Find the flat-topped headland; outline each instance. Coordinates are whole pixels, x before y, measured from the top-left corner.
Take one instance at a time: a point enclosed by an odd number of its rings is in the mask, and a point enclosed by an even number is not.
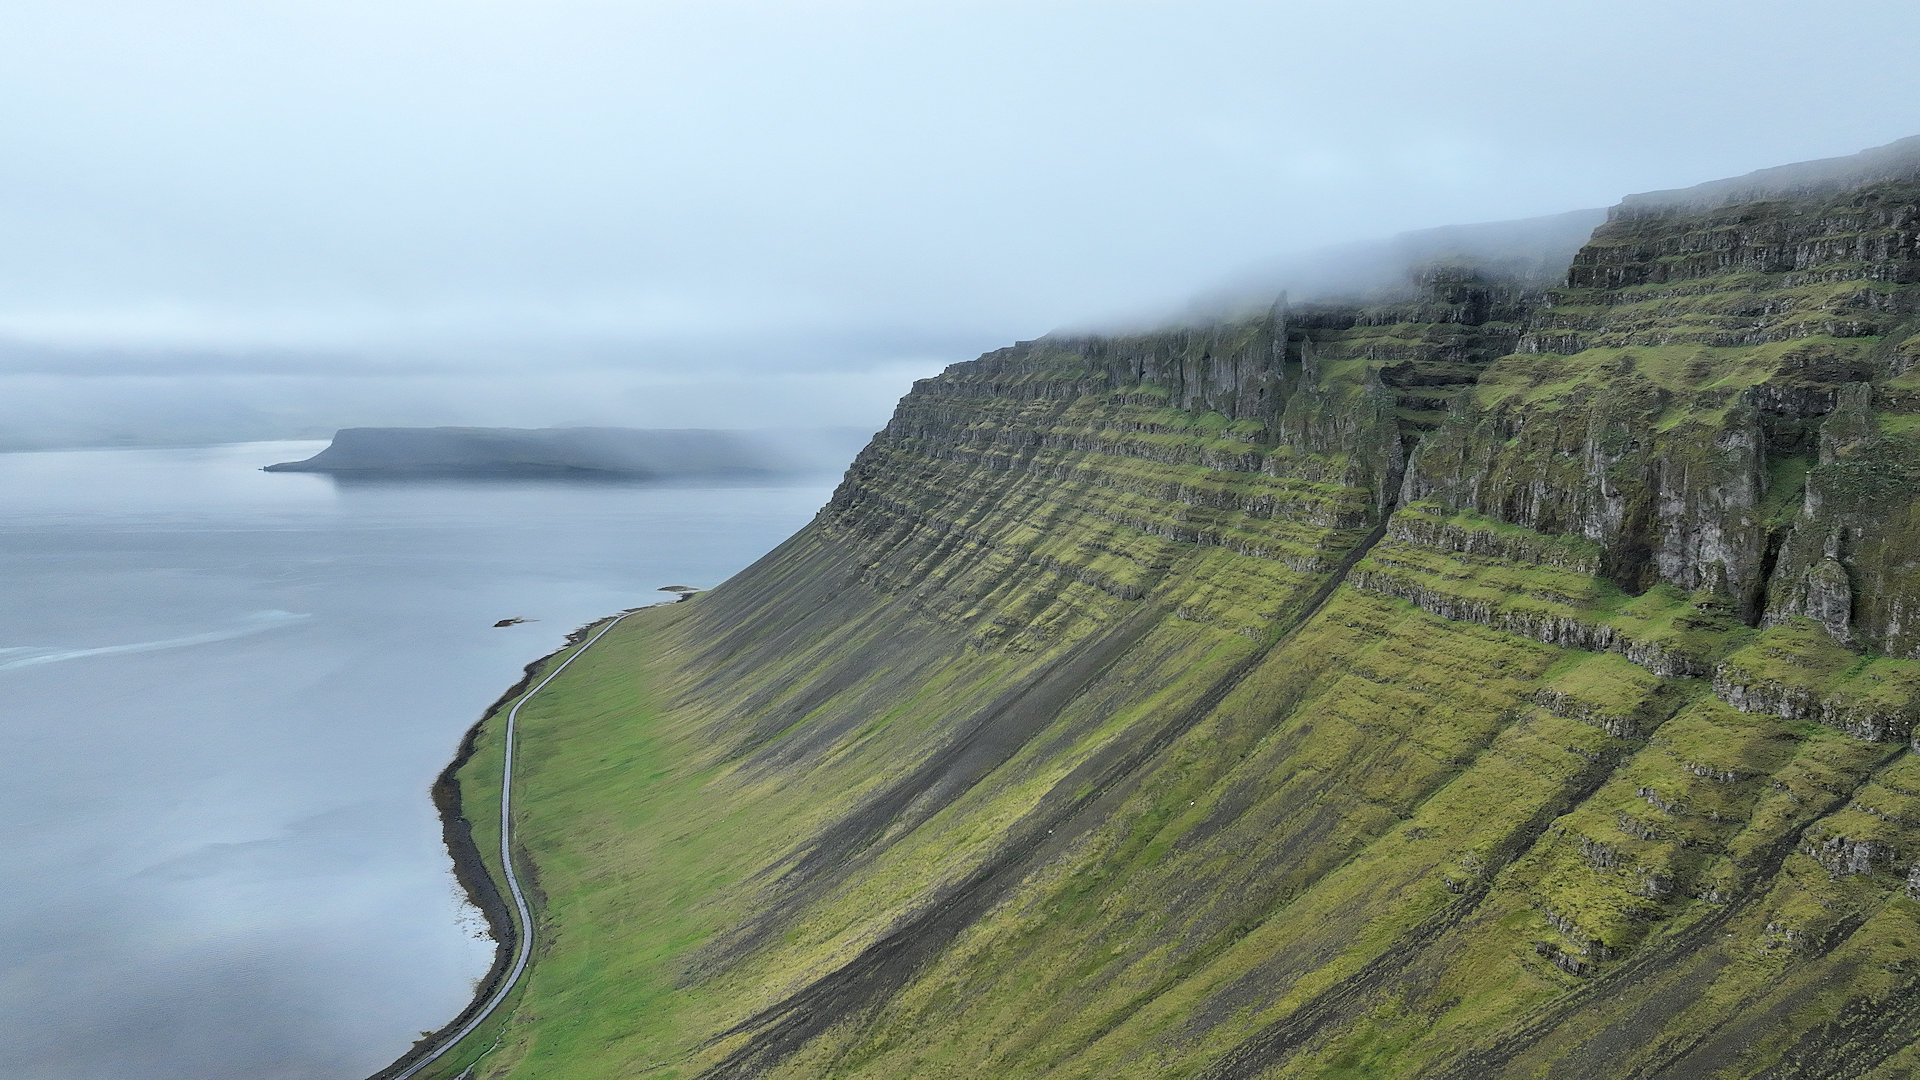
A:
[[[791,474],[799,470],[776,448],[745,433],[703,429],[644,429],[589,427],[527,429],[468,427],[358,427],[338,430],[329,446],[310,459],[266,465],[264,471],[325,473],[352,478],[559,478],[653,480],[684,479],[747,479]]]

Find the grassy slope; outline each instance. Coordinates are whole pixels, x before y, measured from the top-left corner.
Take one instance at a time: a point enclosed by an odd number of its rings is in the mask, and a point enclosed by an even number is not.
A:
[[[1919,958],[1913,906],[1883,881],[1832,880],[1790,841],[1872,777],[1889,752],[1818,726],[1752,719],[1697,693],[1645,740],[1620,740],[1527,703],[1541,682],[1574,694],[1596,681],[1602,707],[1632,713],[1608,655],[1581,654],[1435,619],[1396,601],[1346,590],[1139,778],[1071,827],[1077,835],[884,1001],[874,1021],[817,1039],[785,1067],[793,1075],[1190,1075],[1278,1021],[1314,1008],[1316,1025],[1289,1068],[1303,1075],[1417,1075],[1535,1012],[1545,1019],[1585,987],[1533,946],[1597,934],[1620,953],[1674,951],[1690,962],[1674,973],[1650,959],[1625,974],[1705,998],[1688,1036],[1777,1001],[1805,1030],[1855,998],[1889,995]],[[710,598],[632,619],[524,716],[530,805],[525,842],[539,853],[546,949],[520,1006],[522,1031],[486,1060],[503,1075],[586,1076],[690,1075],[724,1056],[698,1044],[846,960],[988,852],[1062,777],[1061,746],[1044,742],[792,913],[754,952],[722,964],[728,933],[793,895],[746,879],[785,865],[848,806],[841,768],[869,778],[888,772],[853,759],[877,738],[858,733],[801,783],[775,784],[690,716],[676,724],[649,706],[675,677],[672,653]],[[1669,1020],[1632,1017],[1603,998],[1554,1027],[1533,1054],[1564,1053],[1594,1033],[1672,1030]],[[1639,841],[1620,831],[1621,814],[1668,821],[1637,792],[1650,787],[1694,810],[1675,819],[1699,835]],[[1140,651],[1164,662],[1140,677],[1172,694],[1195,657],[1150,640]],[[1681,879],[1653,916],[1624,911],[1653,867]],[[1702,744],[1754,775],[1728,786],[1687,773]],[[969,689],[963,675],[895,705],[893,721],[940,709],[940,696]],[[1857,919],[1833,954],[1803,953],[1785,935],[1819,938]],[[1602,872],[1580,843],[1590,835],[1616,849],[1618,865]],[[1744,827],[1698,821],[1702,798],[1724,817],[1745,814]],[[1712,884],[1744,903],[1703,903],[1687,895]],[[1908,800],[1899,773],[1884,767],[1878,786]],[[1571,937],[1546,922],[1549,912],[1580,927]],[[1080,746],[1099,737],[1085,716]]]
[[[1903,737],[1920,694],[1915,571],[1898,543],[1913,503],[1885,497],[1910,467],[1904,295],[1854,264],[1862,210],[1814,217],[1840,232],[1813,245],[1838,260],[1816,272],[1757,271],[1721,257],[1727,218],[1620,223],[1588,252],[1599,265],[1628,249],[1653,262],[1565,293],[1540,324],[1544,351],[1487,360],[1434,312],[1310,330],[1264,391],[1265,421],[1171,408],[1168,388],[1114,376],[1169,369],[1156,341],[1085,357],[1039,345],[920,384],[817,522],[717,592],[629,619],[523,713],[523,841],[540,884],[540,953],[510,1021],[481,1034],[440,1075],[451,1076],[498,1038],[476,1075],[550,1078],[632,1076],[1906,1076],[1920,1035],[1920,916],[1906,874],[1920,859],[1920,765],[1876,730]],[[1250,409],[1207,365],[1271,346],[1272,327],[1178,341],[1177,384]],[[1798,613],[1836,535],[1858,594],[1858,638],[1842,642]],[[1378,522],[1395,428],[1416,433],[1409,506]],[[470,806],[487,804],[499,748],[486,740],[461,776]],[[1385,363],[1412,365],[1398,399],[1372,381]],[[1858,371],[1873,379],[1870,405],[1835,394]]]

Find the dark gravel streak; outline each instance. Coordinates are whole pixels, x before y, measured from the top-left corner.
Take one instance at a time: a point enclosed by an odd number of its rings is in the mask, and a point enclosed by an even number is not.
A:
[[[1230,668],[1194,702],[1142,736],[1094,755],[1054,786],[991,859],[938,900],[903,920],[897,928],[844,966],[710,1040],[709,1046],[741,1034],[749,1040],[699,1076],[701,1080],[740,1080],[761,1075],[825,1031],[871,1013],[1038,867],[1058,857],[1108,821],[1141,779],[1147,764],[1216,710],[1229,694],[1326,604],[1353,565],[1385,535],[1383,524],[1354,547],[1331,575],[1280,624],[1286,628]],[[1072,672],[1048,693],[1036,695],[1051,711],[1061,708],[1153,627],[1167,612],[1155,605],[1146,605],[1037,681],[1044,686],[1057,673]],[[856,814],[844,844],[849,855],[885,824],[862,820]],[[1015,712],[1031,689],[1023,686],[1000,702]],[[918,774],[910,783],[934,779]],[[882,806],[898,802],[883,795]]]

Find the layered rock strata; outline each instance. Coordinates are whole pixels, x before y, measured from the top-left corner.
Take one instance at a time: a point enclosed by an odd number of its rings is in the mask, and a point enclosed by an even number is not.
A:
[[[1551,291],[1472,267],[1429,267],[1415,296],[1375,305],[1278,305],[1242,322],[1121,337],[1060,337],[1019,344],[918,383],[811,526],[719,590],[629,619],[526,731],[526,790],[605,785],[593,821],[530,805],[524,838],[545,892],[542,952],[519,1013],[478,1076],[1899,1077],[1920,1066],[1920,760],[1907,748],[1920,718],[1920,322],[1920,145],[1622,204]],[[623,995],[656,984],[641,1021]]]

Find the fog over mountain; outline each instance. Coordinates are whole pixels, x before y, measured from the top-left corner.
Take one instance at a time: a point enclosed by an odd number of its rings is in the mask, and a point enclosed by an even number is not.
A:
[[[1825,19],[1789,3],[1356,5],[1120,2],[661,2],[360,0],[324,5],[19,0],[0,44],[0,386],[8,411],[0,447],[309,435],[365,424],[714,426],[878,425],[908,380],[1012,339],[1166,310],[1320,250],[1437,226],[1539,217],[1786,161],[1846,153],[1920,130],[1920,70],[1865,52],[1856,27],[1920,29],[1911,4],[1870,0]],[[1790,46],[1791,75],[1758,76]]]

